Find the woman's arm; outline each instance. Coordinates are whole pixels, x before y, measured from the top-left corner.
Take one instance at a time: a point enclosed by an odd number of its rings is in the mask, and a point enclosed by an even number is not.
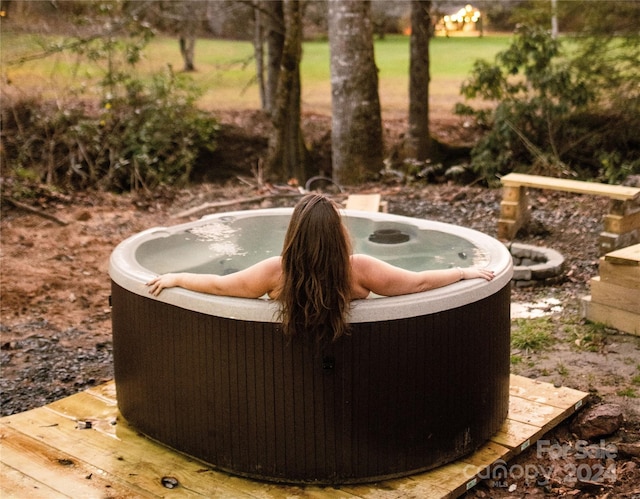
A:
[[[383,296],[393,296],[420,292],[442,287],[466,279],[482,278],[488,280],[494,279],[494,272],[485,269],[467,268],[456,268],[415,272],[403,269],[392,265],[370,256],[358,254],[352,257],[354,277],[357,284],[374,293]]]
[[[194,291],[224,296],[229,296],[249,298],[258,298],[273,291],[278,285],[281,274],[281,260],[279,256],[261,261],[246,269],[224,276],[209,274],[181,273],[171,273],[158,276],[147,283],[151,295],[158,296],[164,288],[179,287]]]

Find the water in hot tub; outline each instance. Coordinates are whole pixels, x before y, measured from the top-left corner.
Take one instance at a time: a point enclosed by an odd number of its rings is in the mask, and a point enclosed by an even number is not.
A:
[[[220,217],[204,220],[186,229],[173,232],[169,229],[156,231],[150,239],[140,244],[136,252],[136,258],[139,264],[155,273],[180,272],[209,273],[223,275],[243,269],[266,258],[281,254],[283,243],[289,220],[288,215],[264,215],[247,217]],[[357,217],[345,217],[344,221],[351,235],[354,253],[364,253],[409,270],[420,270],[475,266],[486,266],[489,262],[488,253],[463,237],[445,232],[423,229],[413,225],[391,221],[378,221]]]

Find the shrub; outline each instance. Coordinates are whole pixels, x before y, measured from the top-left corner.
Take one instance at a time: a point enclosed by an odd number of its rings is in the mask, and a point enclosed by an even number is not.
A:
[[[215,120],[196,107],[195,101],[199,93],[184,80],[180,80],[170,71],[152,77],[152,83],[146,87],[131,81],[127,96],[103,102],[99,110],[91,109],[79,99],[61,104],[30,99],[12,103],[3,110],[3,138],[5,153],[4,169],[9,168],[15,174],[22,175],[27,171],[43,182],[70,189],[92,187],[115,190],[150,189],[161,184],[177,184],[186,182],[193,166],[202,152],[215,150],[217,125]]]
[[[611,59],[608,65],[601,62],[597,68],[585,63],[592,53],[574,49],[574,56],[568,56],[563,52],[561,42],[541,28],[520,26],[510,47],[496,56],[495,64],[477,60],[470,78],[461,86],[461,93],[468,99],[479,98],[494,104],[490,109],[476,109],[464,104],[457,104],[456,113],[472,115],[488,130],[472,151],[472,167],[491,184],[499,176],[515,170],[558,176],[569,176],[619,182],[630,173],[640,173],[640,140],[634,131],[640,129],[640,101],[637,94],[626,92],[635,73],[628,72],[628,78],[619,75],[620,57]],[[624,44],[616,42],[621,55],[627,55]],[[607,73],[614,73],[620,77],[616,80],[610,78],[604,82]],[[605,46],[610,41],[600,40]]]
[[[93,152],[92,157],[100,177],[95,180],[99,183],[106,183],[105,187],[123,189],[151,188],[161,184],[183,183],[188,180],[192,167],[203,150],[215,150],[216,121],[197,108],[195,103],[198,93],[187,81],[179,79],[169,70],[164,74],[155,75],[147,89],[135,81],[129,82],[126,97],[107,100],[102,104],[102,110],[98,118],[78,124],[74,130],[80,143],[88,144]]]

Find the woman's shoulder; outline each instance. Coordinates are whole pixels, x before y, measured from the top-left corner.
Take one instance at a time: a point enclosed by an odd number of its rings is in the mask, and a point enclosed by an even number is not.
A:
[[[353,254],[350,258],[352,270],[356,272],[365,272],[371,269],[376,267],[381,261],[376,258],[369,255],[363,254]]]
[[[352,263],[363,264],[368,264],[377,262],[382,261],[370,255],[369,255],[357,253],[358,254],[352,254],[350,258]]]
[[[255,278],[269,279],[272,278],[277,279],[282,270],[281,257],[279,256],[275,256],[260,261],[244,270]]]
[[[272,257],[266,258],[266,259],[262,261],[267,265],[281,265],[282,260],[282,256],[274,256]]]
[[[264,270],[268,272],[279,272],[282,268],[282,260],[281,256],[273,256],[275,257],[270,257],[261,261],[256,265],[261,267]]]
[[[364,254],[354,254],[351,258],[351,263],[352,273],[356,276],[368,281],[372,278],[379,278],[386,277],[397,274],[399,272],[406,272],[398,267],[372,256]]]

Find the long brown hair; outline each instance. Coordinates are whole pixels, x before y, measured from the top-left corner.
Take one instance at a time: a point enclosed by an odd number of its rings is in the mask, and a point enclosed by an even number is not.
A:
[[[336,205],[324,195],[310,194],[302,198],[295,208],[285,237],[282,255],[282,288],[278,298],[281,303],[281,320],[284,333],[288,336],[299,334],[313,334],[319,341],[329,335],[334,341],[348,330],[347,318],[351,299],[350,261],[351,247],[349,239]]]

